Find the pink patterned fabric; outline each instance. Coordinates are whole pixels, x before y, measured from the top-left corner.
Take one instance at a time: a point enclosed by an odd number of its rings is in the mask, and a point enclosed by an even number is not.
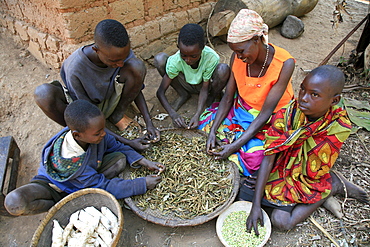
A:
[[[256,12],[252,10],[248,9],[241,9],[237,15],[232,22],[229,29],[228,33],[227,42],[234,43],[238,43],[246,41],[251,39],[255,36],[263,36],[263,40],[264,44],[268,45],[268,26],[264,22],[261,16]]]

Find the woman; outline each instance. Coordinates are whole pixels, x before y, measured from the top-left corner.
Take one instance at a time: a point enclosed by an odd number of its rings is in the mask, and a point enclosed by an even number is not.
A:
[[[229,29],[227,41],[230,48],[234,51],[231,58],[230,65],[232,72],[226,87],[225,93],[220,103],[215,103],[201,115],[199,128],[209,133],[206,146],[208,154],[214,155],[216,159],[224,159],[228,158],[237,164],[243,175],[248,176],[252,174],[258,169],[263,158],[263,142],[264,136],[263,131],[272,114],[288,103],[293,99],[293,91],[291,79],[295,64],[295,60],[287,51],[268,42],[268,27],[254,10],[242,9],[234,19]],[[226,144],[215,150],[217,137]]]

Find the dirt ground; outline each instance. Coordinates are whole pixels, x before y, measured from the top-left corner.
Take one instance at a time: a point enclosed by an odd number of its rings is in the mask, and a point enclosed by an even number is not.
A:
[[[33,92],[36,86],[60,78],[58,72],[48,68],[29,55],[27,51],[14,43],[7,32],[0,28],[0,66],[0,130],[1,136],[13,135],[21,151],[21,161],[18,179],[18,186],[25,184],[37,173],[41,150],[45,142],[58,131],[62,128],[46,117],[33,101]],[[296,91],[307,70],[315,68],[326,56],[367,14],[369,5],[352,0],[348,0],[348,10],[352,15],[343,14],[344,22],[340,23],[336,29],[332,27],[332,15],[334,8],[333,1],[320,1],[313,11],[301,18],[305,26],[305,31],[299,38],[292,40],[282,37],[279,32],[279,27],[272,28],[269,34],[269,41],[288,50],[296,59],[296,66],[293,78],[293,83]],[[124,228],[122,236],[123,246],[222,246],[216,235],[215,225],[216,219],[198,226],[190,227],[169,228],[150,223],[143,220],[130,211],[124,208]],[[337,198],[344,206],[345,218],[340,221],[322,207],[313,214],[313,218],[342,246],[370,246],[370,207],[349,199]],[[355,183],[364,187],[370,194],[370,171],[369,150],[370,136],[368,132],[361,130],[356,134],[352,135],[343,147],[343,151],[338,160],[336,168],[344,173],[345,177]],[[17,217],[0,216],[0,246],[29,246],[33,234],[45,214],[35,216]],[[282,232],[274,229],[270,239],[266,246],[336,246],[308,219],[289,232]],[[152,116],[164,112],[155,96],[155,92],[160,82],[160,78],[156,70],[148,66],[148,73],[145,82],[146,86],[144,93],[150,107]],[[356,46],[362,31],[362,27],[352,35],[341,49],[329,60],[329,64],[336,65],[340,59],[346,59]],[[215,49],[221,54],[222,62],[228,62],[231,52],[227,45],[221,42],[214,41]],[[178,111],[186,116],[191,117],[196,106],[197,98],[193,97]],[[155,121],[155,125],[160,128],[169,126],[171,122],[167,119],[163,121]],[[362,100],[369,100],[368,94],[357,92]],[[176,96],[172,93],[170,98]]]

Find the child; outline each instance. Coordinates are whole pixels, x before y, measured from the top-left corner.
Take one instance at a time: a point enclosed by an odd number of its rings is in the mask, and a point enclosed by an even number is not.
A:
[[[259,170],[254,192],[246,183],[241,188],[239,195],[240,199],[252,201],[253,205],[250,214],[247,219],[247,230],[253,228],[258,236],[257,222],[262,220],[261,205],[272,208],[271,221],[274,226],[284,230],[290,230],[310,215],[332,195],[348,193],[348,197],[354,198],[364,203],[369,203],[369,198],[365,191],[348,181],[340,174],[331,170],[338,155],[343,142],[350,134],[351,125],[345,110],[338,106],[345,80],[343,73],[335,66],[325,65],[317,68],[307,75],[301,85],[298,99],[280,110],[272,119],[272,125],[266,133],[265,156]]]
[[[216,97],[220,95],[222,90],[225,86],[230,74],[230,70],[227,64],[219,63],[219,57],[217,53],[209,47],[205,45],[204,31],[198,24],[186,24],[181,28],[178,39],[178,46],[179,50],[175,54],[169,57],[166,53],[160,53],[155,56],[154,64],[160,74],[163,78],[160,86],[157,91],[157,97],[174,122],[174,125],[185,128],[196,128],[198,125],[199,118],[207,103],[211,103]],[[189,98],[191,94],[199,93],[198,107],[195,114],[192,118],[188,126],[186,126],[183,117],[176,112]],[[179,96],[171,107],[166,97],[165,93],[170,85],[175,89]]]
[[[133,167],[143,166],[152,171],[162,171],[165,167],[161,164],[150,161],[139,154],[130,147],[119,142],[112,136],[105,132],[105,117],[96,105],[84,100],[77,100],[68,105],[64,113],[64,117],[68,127],[65,128],[47,142],[42,152],[42,161],[37,174],[30,183],[14,190],[6,196],[4,205],[10,214],[18,216],[41,213],[46,211],[66,195],[85,188],[101,188],[113,194],[117,199],[124,198],[145,193],[149,189],[153,189],[161,180],[160,176],[154,175],[130,180],[126,180],[115,177],[125,169],[126,161]]]
[[[143,82],[146,74],[146,69],[144,63],[136,57],[130,47],[130,42],[129,37],[125,28],[120,22],[110,19],[99,21],[95,29],[94,36],[94,43],[81,47],[69,56],[63,63],[60,74],[65,86],[64,88],[58,81],[43,84],[37,87],[35,91],[35,99],[37,104],[47,116],[62,126],[67,126],[63,118],[63,113],[67,105],[72,101],[79,99],[84,99],[98,106],[105,116],[105,118],[110,120],[119,130],[123,131],[131,121],[125,115],[128,106],[134,101],[144,118],[150,139],[158,142],[160,133],[154,126],[151,120],[145,99],[142,92],[144,86]],[[128,140],[108,130],[108,133],[114,135],[116,139],[138,150],[142,150],[148,147],[148,141],[141,139]]]

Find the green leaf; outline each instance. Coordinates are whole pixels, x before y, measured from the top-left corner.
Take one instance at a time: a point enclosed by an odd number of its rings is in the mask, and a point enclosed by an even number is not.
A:
[[[345,98],[344,101],[345,108],[351,121],[352,122],[358,126],[364,128],[368,131],[370,131],[370,105],[368,101],[357,101],[359,100]]]
[[[361,101],[353,99],[348,98],[344,98],[344,105],[347,107],[352,107],[357,109],[361,109],[368,110],[370,111],[370,105],[368,101]]]
[[[367,112],[355,110],[351,108],[346,108],[348,114],[351,121],[352,122],[358,126],[362,127],[369,131],[370,131],[370,112]]]

